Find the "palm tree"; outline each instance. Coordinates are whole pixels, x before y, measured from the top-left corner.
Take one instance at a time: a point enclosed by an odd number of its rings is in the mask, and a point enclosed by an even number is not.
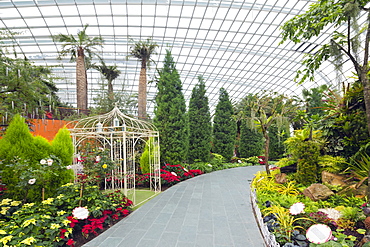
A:
[[[82,109],[87,109],[88,106],[87,89],[86,60],[91,59],[96,53],[97,46],[102,47],[104,42],[101,36],[91,38],[86,34],[86,30],[88,26],[86,23],[82,31],[77,32],[77,36],[61,34],[56,35],[52,36],[53,40],[62,43],[62,51],[59,52],[59,59],[64,56],[71,55],[70,61],[72,62],[76,61],[76,78],[77,100],[77,108]],[[85,53],[87,56],[86,58]]]
[[[138,95],[138,119],[146,119],[146,105],[147,83],[146,70],[150,65],[153,60],[151,58],[152,55],[156,54],[155,49],[159,46],[150,38],[146,39],[148,40],[143,41],[133,42],[130,48],[130,52],[128,57],[135,57],[141,61],[141,68],[139,80]]]
[[[97,70],[107,79],[108,83],[108,97],[111,102],[115,101],[114,100],[113,84],[112,83],[121,73],[122,72],[117,69],[117,65],[107,66],[103,60],[101,59],[100,58],[101,64],[102,65],[93,65],[92,67]]]

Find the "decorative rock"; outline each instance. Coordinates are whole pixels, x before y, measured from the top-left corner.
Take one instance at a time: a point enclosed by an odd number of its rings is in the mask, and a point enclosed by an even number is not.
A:
[[[326,186],[322,184],[312,184],[303,191],[303,194],[308,197],[313,201],[324,200],[326,199],[335,193],[332,191]]]
[[[278,173],[280,174],[276,174],[275,177],[275,182],[279,184],[283,184],[287,182],[288,182],[287,175],[288,174],[282,173]]]
[[[344,181],[346,178],[343,176],[335,174],[325,171],[323,171],[322,174],[322,183],[326,183],[330,185],[337,186],[346,186],[346,184]]]
[[[359,247],[360,245],[360,247],[365,245],[366,243],[370,242],[370,235],[365,235],[362,239],[358,244]]]
[[[365,185],[363,184],[358,187],[358,185],[357,184],[353,184],[345,188],[339,192],[337,193],[341,195],[354,196],[360,198],[364,198],[367,194],[367,185]]]

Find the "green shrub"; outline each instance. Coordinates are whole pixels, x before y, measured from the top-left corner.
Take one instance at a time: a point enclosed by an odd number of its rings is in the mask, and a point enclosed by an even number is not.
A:
[[[338,173],[342,171],[347,167],[347,163],[345,158],[339,156],[333,157],[335,156],[325,155],[324,156],[320,156],[318,159],[318,163],[320,167],[320,173],[323,171],[325,171],[333,173]]]
[[[149,159],[153,159],[154,153],[156,151],[158,151],[158,147],[155,147],[153,143],[153,139],[152,137],[146,142],[144,150],[140,158],[140,166],[142,174],[149,173],[150,173],[150,164]]]
[[[296,154],[299,158],[298,160],[297,179],[298,182],[304,185],[309,185],[315,183],[319,181],[319,171],[317,161],[318,163],[318,158],[320,154],[320,146],[315,142],[310,141],[306,141],[297,146],[297,154]]]
[[[8,189],[4,196],[17,200],[40,201],[42,198],[42,190],[45,198],[53,194],[57,188],[73,179],[73,170],[67,170],[66,166],[72,164],[73,146],[68,130],[63,130],[58,133],[52,145],[44,138],[40,136],[34,137],[31,134],[24,118],[18,115],[15,115],[0,142],[0,168],[2,171],[2,181]],[[53,159],[52,165],[48,165],[47,162],[41,165],[40,161],[49,159]],[[31,179],[36,179],[35,185],[29,186],[28,181]]]
[[[296,162],[297,164],[297,161],[291,158],[282,158],[278,160],[279,161],[274,164],[279,167],[283,167],[295,164]]]
[[[289,154],[291,154],[293,160],[297,160],[297,168],[296,181],[304,185],[309,185],[315,183],[319,181],[319,174],[318,159],[320,155],[320,151],[323,144],[323,140],[321,138],[320,132],[315,131],[312,133],[307,129],[296,131],[294,136],[288,138],[284,143],[286,144]]]

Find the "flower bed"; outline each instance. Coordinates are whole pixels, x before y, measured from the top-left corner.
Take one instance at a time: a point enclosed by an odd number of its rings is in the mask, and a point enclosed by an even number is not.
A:
[[[370,246],[370,242],[362,245],[368,237],[364,237],[370,228],[370,219],[367,205],[364,198],[359,197],[334,194],[325,200],[314,201],[302,194],[302,191],[307,188],[292,181],[287,181],[281,184],[276,183],[274,176],[280,172],[278,170],[269,175],[264,172],[257,173],[251,187],[252,193],[252,203],[254,206],[256,217],[263,235],[268,246],[275,247],[281,246],[283,247],[308,246],[312,247],[319,246],[349,246]]]
[[[54,198],[49,198],[39,203],[24,203],[6,198],[0,202],[1,211],[0,214],[0,246],[66,246],[77,247],[88,241],[100,233],[106,228],[111,226],[130,213],[132,204],[119,190],[104,196],[97,186],[92,186],[86,185],[81,196],[81,186],[78,184],[66,184],[60,188],[58,195]],[[86,217],[81,217],[73,212],[77,208],[82,208],[86,210]]]

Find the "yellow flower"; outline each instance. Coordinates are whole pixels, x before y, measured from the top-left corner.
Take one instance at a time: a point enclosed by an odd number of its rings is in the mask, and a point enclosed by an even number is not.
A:
[[[26,227],[31,224],[36,225],[36,219],[32,218],[32,219],[27,220],[23,222],[22,227]]]
[[[67,228],[67,232],[65,232],[65,236],[68,237],[71,233],[72,235],[73,228]]]
[[[107,168],[107,164],[103,164],[102,167],[102,168],[106,169],[104,168]]]
[[[62,187],[66,187],[74,185],[73,183],[68,183],[61,186]]]
[[[61,216],[67,213],[66,211],[62,210],[63,211],[58,211],[57,214],[59,216]]]
[[[50,229],[58,229],[62,227],[58,224],[52,223]]]
[[[70,223],[70,221],[66,219],[67,220],[63,220],[62,223],[65,227],[66,226]]]
[[[64,196],[65,195],[61,194],[57,196],[57,199],[60,199],[64,197]]]
[[[6,215],[4,214],[6,214],[8,209],[10,209],[10,207],[1,207],[1,209],[0,214]]]
[[[42,203],[47,205],[51,205],[54,199],[55,198],[49,198],[46,200],[42,201]]]
[[[42,215],[41,217],[46,219],[50,219],[51,217],[48,215]]]
[[[13,206],[17,206],[21,204],[21,201],[12,201],[10,205]]]
[[[0,234],[5,234],[7,233],[3,230],[0,230]]]
[[[11,200],[12,202],[12,199],[3,199],[0,204],[0,206],[4,205],[8,205]]]
[[[29,237],[20,242],[21,243],[28,245],[30,245],[34,242],[36,242],[36,239],[33,237]]]
[[[27,208],[28,207],[33,207],[34,205],[34,203],[26,203],[28,204],[24,204],[23,207]]]
[[[9,235],[0,239],[0,243],[2,243],[3,245],[7,245],[5,244],[11,240],[13,236],[11,235]]]

